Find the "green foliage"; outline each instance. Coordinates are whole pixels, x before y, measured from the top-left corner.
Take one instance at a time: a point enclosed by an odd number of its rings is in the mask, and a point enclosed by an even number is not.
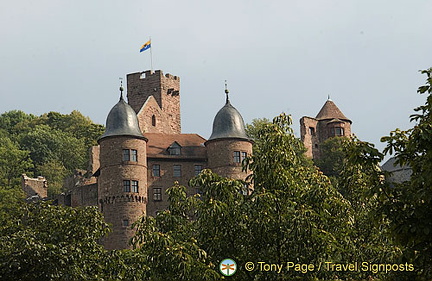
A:
[[[98,124],[94,124],[89,118],[84,116],[78,111],[74,110],[70,114],[64,115],[57,112],[50,112],[41,116],[41,120],[42,119],[46,120],[46,124],[52,128],[52,129],[62,131],[70,134],[74,137],[78,139],[82,139],[84,141],[86,148],[97,144],[96,140],[103,134],[104,130],[104,126]]]
[[[344,137],[335,137],[325,140],[320,146],[320,158],[314,161],[315,163],[325,175],[329,177],[333,180],[340,176],[343,169],[343,162],[345,154],[342,149],[342,144],[346,138]]]
[[[196,236],[195,228],[196,222],[192,220],[192,212],[199,202],[196,197],[187,197],[185,187],[177,185],[167,190],[170,200],[170,209],[160,213],[155,218],[151,217],[143,217],[134,226],[136,229],[136,234],[132,241],[135,248],[145,258],[144,263],[149,265],[149,280],[217,280],[220,276],[215,270],[215,265],[209,261],[207,254],[199,245]]]
[[[24,113],[23,111],[17,110],[11,110],[13,111],[6,112],[0,115],[0,129],[2,129],[6,131],[9,135],[9,136],[16,137],[27,127],[29,126],[27,125],[36,119],[37,118],[33,115]]]
[[[0,186],[12,188],[11,187],[21,186],[19,179],[22,173],[33,167],[32,161],[29,156],[29,151],[19,149],[19,146],[7,137],[0,137]]]
[[[53,206],[46,202],[19,204],[9,205],[15,214],[9,223],[0,227],[0,279],[5,280],[95,280],[94,276],[102,273],[100,262],[106,252],[97,241],[108,232],[108,227],[96,207],[76,208]],[[8,205],[1,204],[0,210],[4,210]]]
[[[417,122],[414,127],[406,131],[397,129],[391,132],[389,136],[383,137],[381,141],[388,142],[384,152],[394,154],[396,158],[396,164],[407,165],[412,169],[411,180],[400,184],[394,184],[393,188],[381,189],[386,196],[381,198],[383,206],[382,210],[391,222],[392,232],[397,241],[404,249],[404,257],[409,261],[413,262],[420,280],[430,280],[432,276],[432,187],[432,83],[432,68],[420,72],[427,75],[426,85],[419,86],[417,93],[422,94],[428,94],[425,105],[415,108],[416,113],[411,116],[411,120]]]
[[[341,169],[336,182],[336,187],[350,203],[353,215],[352,226],[349,233],[351,250],[347,252],[347,259],[366,261],[373,263],[385,263],[392,264],[401,263],[401,249],[394,244],[394,240],[390,232],[389,220],[381,212],[380,198],[386,195],[379,191],[384,189],[386,185],[384,178],[385,173],[381,171],[379,164],[383,158],[383,154],[376,149],[373,144],[359,140],[355,138],[349,139],[344,137],[341,142],[341,151],[343,154],[342,169]],[[384,273],[374,275],[391,279],[396,278],[393,273]],[[410,274],[404,271],[403,275]]]
[[[365,243],[364,232],[370,231],[370,227],[361,230],[361,234],[354,233],[352,228],[362,217],[356,215],[350,201],[343,197],[330,182],[317,168],[310,165],[304,165],[303,155],[298,152],[303,150],[302,144],[292,133],[290,117],[282,114],[271,123],[264,124],[256,131],[259,137],[255,138],[255,144],[259,149],[245,161],[245,168],[253,172],[250,180],[254,190],[250,195],[242,195],[245,182],[221,177],[208,170],[202,171],[200,175],[190,181],[190,185],[200,189],[200,193],[187,198],[185,187],[177,185],[168,190],[170,203],[169,210],[158,214],[156,218],[146,217],[135,225],[138,231],[133,239],[134,244],[146,255],[154,278],[188,279],[186,276],[195,276],[192,268],[200,268],[202,274],[200,280],[216,278],[217,266],[222,259],[229,257],[235,259],[240,269],[230,280],[266,280],[304,278],[302,274],[292,271],[279,275],[273,272],[264,272],[257,270],[249,272],[242,268],[247,261],[257,262],[282,263],[288,261],[317,264],[321,261],[349,262],[354,258],[369,257],[378,251],[362,255],[359,251],[366,249],[359,246]],[[321,271],[308,274],[308,278],[330,279],[336,277],[334,272]],[[353,277],[366,278],[368,273],[351,275],[338,272],[337,276],[349,278]],[[178,269],[172,268],[172,263],[178,265]],[[364,240],[356,237],[352,238],[353,233]]]
[[[104,126],[95,124],[87,117],[76,111],[66,114],[62,114],[55,112],[50,112],[39,117],[16,110],[0,114],[0,139],[3,140],[0,144],[0,176],[0,183],[4,185],[19,184],[19,176],[23,173],[36,176],[41,175],[47,177],[50,196],[60,193],[64,177],[71,173],[76,169],[86,169],[88,161],[88,150],[90,146],[97,144],[96,140],[104,132]]]
[[[48,197],[53,198],[53,196],[62,193],[63,189],[64,178],[68,176],[70,172],[64,167],[63,163],[58,160],[51,160],[43,164],[37,166],[37,171],[47,179],[48,183]]]
[[[53,129],[46,125],[38,125],[30,132],[22,136],[21,141],[21,145],[31,152],[30,154],[36,166],[42,165],[50,161],[56,160],[61,162],[68,171],[70,171],[76,168],[82,168],[86,167],[86,156],[87,150],[83,140],[75,138],[68,133]]]

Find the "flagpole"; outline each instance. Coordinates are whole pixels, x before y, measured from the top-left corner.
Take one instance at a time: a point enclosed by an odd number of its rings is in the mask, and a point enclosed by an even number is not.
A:
[[[153,69],[152,54],[152,46],[150,45],[150,49],[151,63],[151,73],[153,73]],[[150,44],[151,44],[151,37],[149,37]]]

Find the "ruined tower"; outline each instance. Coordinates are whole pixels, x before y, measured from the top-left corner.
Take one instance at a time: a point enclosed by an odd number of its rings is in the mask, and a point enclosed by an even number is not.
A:
[[[352,121],[346,117],[330,98],[325,103],[315,118],[305,116],[300,119],[300,128],[301,138],[307,150],[306,155],[311,158],[316,159],[320,158],[320,145],[329,138],[339,136],[343,136],[347,137],[351,136],[351,127]]]
[[[140,130],[137,117],[132,107],[126,103],[121,95],[119,102],[112,108],[108,115],[106,122],[106,131],[98,140],[100,147],[100,173],[98,179],[98,200],[100,209],[104,216],[106,222],[112,224],[112,231],[102,242],[107,249],[122,249],[129,248],[128,242],[134,233],[130,226],[134,222],[141,216],[146,214],[147,196],[147,165],[146,144],[147,140],[143,135]]]
[[[145,133],[156,133],[177,134],[181,134],[180,105],[180,78],[169,74],[164,75],[160,69],[153,72],[148,70],[144,72],[132,73],[127,75],[127,92],[128,102],[138,116],[141,131]]]
[[[205,144],[207,150],[208,166],[212,171],[220,175],[231,178],[244,180],[249,173],[242,171],[242,160],[252,153],[252,142],[248,137],[245,130],[244,120],[239,112],[231,105],[228,94],[226,89],[226,103],[219,111],[214,118],[212,134]]]

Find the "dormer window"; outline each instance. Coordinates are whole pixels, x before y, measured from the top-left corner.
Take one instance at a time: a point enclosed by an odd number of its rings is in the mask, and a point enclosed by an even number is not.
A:
[[[170,155],[180,155],[181,153],[181,146],[176,142],[172,143],[168,148],[168,151]]]

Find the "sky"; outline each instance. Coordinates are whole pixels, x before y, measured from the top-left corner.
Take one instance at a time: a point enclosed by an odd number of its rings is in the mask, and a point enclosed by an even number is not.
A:
[[[432,67],[432,42],[430,18],[432,0],[268,0],[264,1],[240,0],[203,1],[199,0],[92,0],[29,0],[9,1],[1,0],[0,5],[0,114],[13,109],[39,115],[53,110],[66,114],[76,109],[97,123],[104,124],[108,112],[118,101],[119,77],[126,79],[127,74],[151,69],[151,53],[154,69],[180,76],[181,96],[182,132],[197,133],[207,139],[210,135],[214,116],[225,103],[224,84],[227,79],[231,102],[241,113],[247,124],[255,118],[272,118],[283,112],[292,114],[294,131],[299,137],[299,119],[303,116],[315,117],[329,96],[349,119],[353,120],[352,131],[362,140],[373,142],[381,151],[385,146],[379,139],[396,128],[407,129],[415,125],[408,120],[414,108],[425,103],[425,96],[416,93],[417,88],[425,83],[426,77],[418,71]],[[140,47],[152,36],[152,51],[139,52]]]

